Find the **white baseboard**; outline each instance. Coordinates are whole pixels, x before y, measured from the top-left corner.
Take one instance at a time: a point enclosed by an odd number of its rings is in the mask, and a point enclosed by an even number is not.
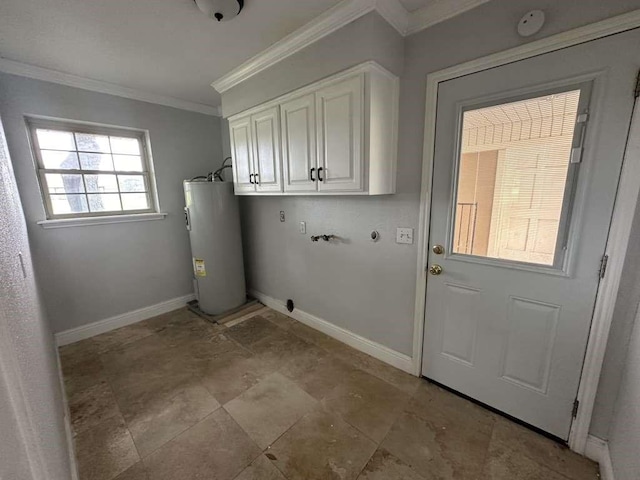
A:
[[[599,464],[600,468],[600,476],[602,480],[615,480],[608,444],[609,443],[595,436],[589,435],[587,439],[585,450],[585,456]]]
[[[167,301],[128,312],[123,314],[108,318],[89,324],[60,332],[55,334],[56,343],[59,346],[67,345],[85,339],[122,327],[136,323],[183,307],[188,302],[196,298],[194,294],[191,294],[171,299]]]
[[[284,302],[254,290],[250,290],[249,293],[265,305],[275,310],[287,315],[297,320],[306,325],[319,331],[377,359],[408,373],[413,374],[412,358],[385,346],[360,336],[352,332],[306,312],[295,308],[293,312],[288,312]]]

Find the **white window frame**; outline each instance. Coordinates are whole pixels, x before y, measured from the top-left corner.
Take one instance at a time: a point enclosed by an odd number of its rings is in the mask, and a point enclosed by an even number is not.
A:
[[[37,176],[47,220],[38,223],[54,225],[58,223],[62,226],[69,226],[75,223],[96,224],[91,220],[103,220],[98,223],[115,223],[138,217],[145,220],[165,217],[159,211],[155,174],[152,161],[147,131],[114,126],[77,122],[61,119],[56,119],[32,117],[25,117],[32,149]],[[84,175],[143,175],[149,209],[127,210],[96,212],[84,212],[64,214],[54,214],[52,206],[51,197],[48,191],[45,175],[49,173],[60,174],[73,174],[82,175],[84,183]],[[143,171],[103,170],[67,169],[53,169],[45,168],[36,132],[39,129],[55,130],[73,133],[80,133],[132,138],[139,142],[141,162],[143,167]],[[118,194],[122,193],[118,182]],[[76,152],[82,152],[76,145]],[[86,188],[84,194],[87,195]]]

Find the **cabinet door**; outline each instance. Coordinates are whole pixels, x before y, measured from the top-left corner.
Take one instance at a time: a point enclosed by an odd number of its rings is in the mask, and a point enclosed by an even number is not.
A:
[[[254,156],[256,191],[261,192],[282,192],[281,167],[279,111],[278,107],[273,107],[251,116],[251,121]]]
[[[252,182],[252,176],[254,172],[253,163],[253,155],[251,139],[250,117],[245,117],[232,121],[229,126],[230,134],[231,153],[233,158],[233,169],[234,187],[236,193],[255,191],[255,186]]]
[[[361,74],[350,79],[331,85],[316,92],[316,101],[318,132],[318,165],[321,170],[318,185],[318,191],[359,191],[363,189],[363,124],[364,118],[363,111],[364,75]]]
[[[281,122],[284,188],[284,192],[300,192],[317,190],[316,130],[315,105],[315,94],[311,94],[281,104]]]

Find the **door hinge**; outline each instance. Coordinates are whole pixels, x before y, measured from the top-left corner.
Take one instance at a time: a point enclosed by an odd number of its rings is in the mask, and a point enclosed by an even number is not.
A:
[[[574,400],[572,412],[572,418],[576,418],[577,416],[578,411],[580,402],[576,399],[577,400]]]
[[[634,91],[634,98],[638,98],[640,95],[640,70],[639,72],[636,79],[636,85]]]
[[[599,278],[604,278],[606,273],[607,266],[609,257],[606,253],[602,258],[600,263],[599,274]]]

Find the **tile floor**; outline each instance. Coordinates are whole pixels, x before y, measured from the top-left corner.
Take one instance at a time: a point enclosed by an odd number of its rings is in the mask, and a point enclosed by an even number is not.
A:
[[[265,308],[249,319],[224,326],[213,325],[183,309],[61,348],[61,357],[81,480],[188,480],[192,479],[281,480],[351,479],[370,480],[500,479],[509,480],[585,480],[598,478],[598,466],[551,441],[467,401],[350,348],[286,316]]]

